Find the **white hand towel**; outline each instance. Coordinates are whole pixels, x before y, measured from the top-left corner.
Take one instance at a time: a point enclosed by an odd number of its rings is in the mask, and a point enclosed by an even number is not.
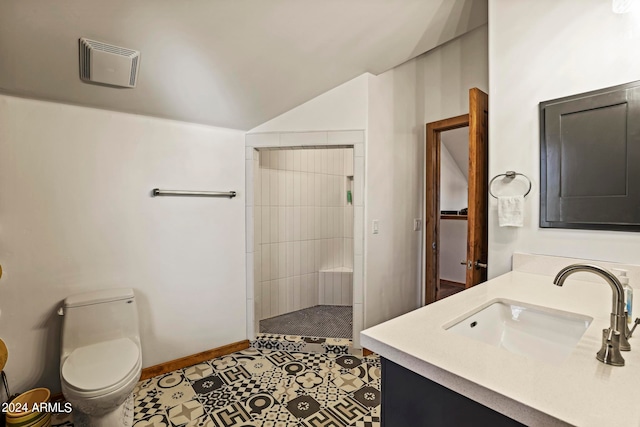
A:
[[[498,197],[498,218],[500,227],[510,226],[515,227],[523,227],[524,213],[524,196],[510,196]]]

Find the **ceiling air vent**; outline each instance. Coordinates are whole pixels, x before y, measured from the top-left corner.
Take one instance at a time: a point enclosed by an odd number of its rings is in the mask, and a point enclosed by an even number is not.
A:
[[[119,87],[132,88],[136,86],[140,56],[140,52],[130,49],[116,46],[85,38],[79,38],[80,77],[82,81]]]

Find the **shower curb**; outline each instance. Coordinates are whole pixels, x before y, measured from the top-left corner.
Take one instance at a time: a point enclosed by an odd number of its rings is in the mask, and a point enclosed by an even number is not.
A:
[[[282,351],[342,355],[347,354],[362,355],[362,350],[353,348],[352,340],[344,338],[310,337],[303,336],[271,334],[261,333],[257,335],[256,339],[251,341],[250,347],[259,350],[275,350]]]

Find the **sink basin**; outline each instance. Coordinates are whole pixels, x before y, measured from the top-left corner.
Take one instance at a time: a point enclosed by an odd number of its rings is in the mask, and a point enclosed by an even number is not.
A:
[[[498,299],[490,302],[473,311],[461,320],[445,326],[447,331],[502,348],[513,353],[552,363],[559,363],[565,360],[575,347],[590,324],[593,318],[584,315],[556,310],[503,299]]]

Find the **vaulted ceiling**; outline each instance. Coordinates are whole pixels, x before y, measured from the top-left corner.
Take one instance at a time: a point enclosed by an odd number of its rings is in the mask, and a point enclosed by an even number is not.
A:
[[[487,22],[487,0],[54,0],[3,0],[0,4],[0,93],[167,118],[230,128],[248,130],[364,72],[378,74],[463,34]],[[141,61],[137,88],[120,89],[83,83],[78,76],[78,40],[81,36],[141,51]]]

